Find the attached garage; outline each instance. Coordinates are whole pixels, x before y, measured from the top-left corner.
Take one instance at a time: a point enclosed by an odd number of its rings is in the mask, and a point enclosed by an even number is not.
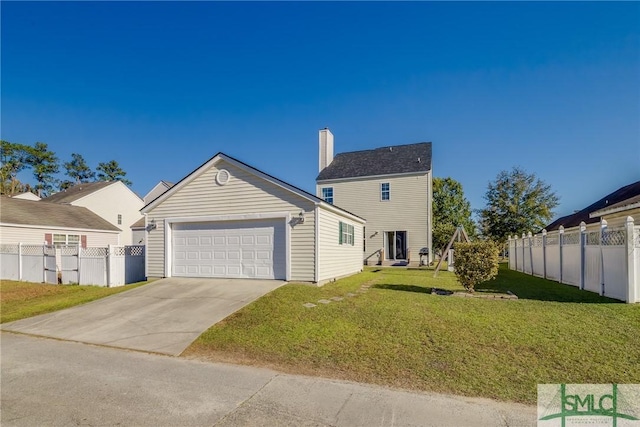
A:
[[[315,196],[222,153],[219,153],[142,209],[145,219],[147,250],[147,277],[199,277],[268,279],[320,283],[362,271],[362,248],[364,219],[334,206]],[[349,239],[343,239],[341,230],[348,229],[352,234]]]
[[[173,275],[178,277],[210,277],[229,278],[286,279],[285,220],[266,220],[223,221],[213,222],[188,222],[173,224],[172,252],[173,256]]]

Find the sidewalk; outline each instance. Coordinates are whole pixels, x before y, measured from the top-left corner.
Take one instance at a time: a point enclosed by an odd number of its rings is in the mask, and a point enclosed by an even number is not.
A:
[[[198,361],[33,337],[3,332],[1,336],[1,426],[95,425],[212,426],[512,426],[535,425],[536,407],[487,400],[425,393],[414,393],[349,382],[283,374],[266,369]]]

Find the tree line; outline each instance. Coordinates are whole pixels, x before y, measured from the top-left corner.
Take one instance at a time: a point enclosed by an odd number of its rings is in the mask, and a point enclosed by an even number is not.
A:
[[[0,155],[0,194],[9,196],[29,191],[42,197],[48,196],[57,191],[61,191],[71,187],[76,184],[99,181],[120,181],[131,187],[132,182],[125,178],[127,174],[120,166],[116,160],[98,163],[95,171],[90,168],[81,154],[73,153],[69,161],[61,163],[57,155],[44,142],[37,142],[33,145],[20,144],[2,140]],[[17,174],[30,168],[36,185],[20,181]],[[59,180],[58,175],[63,166],[65,178]]]
[[[559,198],[550,186],[537,177],[518,167],[514,167],[509,171],[501,171],[493,181],[489,183],[485,194],[486,206],[482,209],[476,211],[479,219],[478,224],[473,220],[471,205],[464,195],[462,184],[451,178],[433,178],[433,223],[432,244],[436,252],[443,250],[450,240],[458,226],[463,226],[470,238],[480,238],[494,241],[503,246],[509,235],[519,235],[526,232],[542,229],[554,217],[553,209],[558,206]]]

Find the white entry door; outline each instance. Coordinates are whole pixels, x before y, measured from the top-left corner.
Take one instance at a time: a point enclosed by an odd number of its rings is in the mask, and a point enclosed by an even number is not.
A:
[[[190,277],[250,278],[269,279],[286,279],[285,235],[284,220],[247,220],[245,221],[226,221],[203,223],[182,223],[173,225],[172,252],[173,263],[172,268],[173,276]]]

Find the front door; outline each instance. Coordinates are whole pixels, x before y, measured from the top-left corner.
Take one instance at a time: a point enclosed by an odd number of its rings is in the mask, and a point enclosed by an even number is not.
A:
[[[391,260],[407,260],[407,231],[390,231],[385,233],[386,234],[385,245],[385,249],[386,259]]]

